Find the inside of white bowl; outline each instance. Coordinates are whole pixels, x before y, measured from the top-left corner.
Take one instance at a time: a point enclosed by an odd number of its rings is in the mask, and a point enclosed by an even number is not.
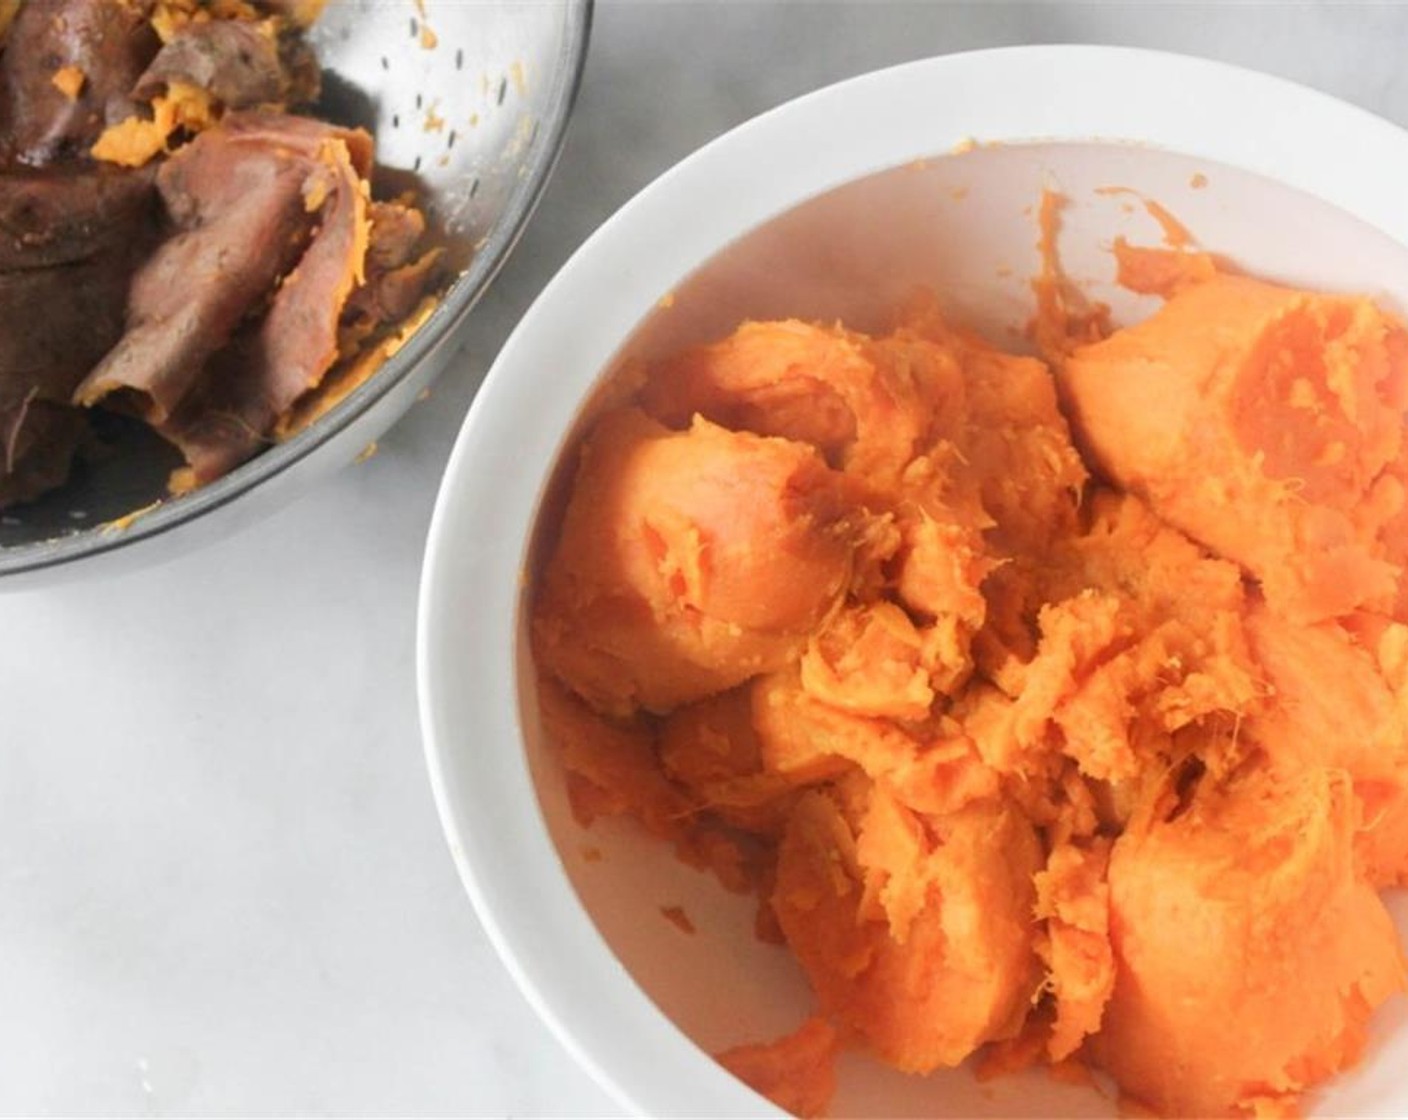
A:
[[[1136,321],[1158,305],[1117,288],[1111,246],[1118,235],[1138,244],[1159,245],[1164,231],[1142,203],[1153,199],[1186,226],[1203,247],[1256,275],[1297,285],[1366,293],[1399,310],[1408,307],[1408,250],[1373,228],[1310,196],[1237,169],[1133,144],[1093,143],[1016,143],[945,155],[872,175],[805,202],[722,250],[662,300],[623,347],[611,369],[725,333],[745,318],[839,319],[862,330],[882,329],[889,314],[920,285],[935,289],[951,316],[1004,346],[1020,348],[1034,306],[1030,280],[1039,267],[1036,207],[1044,189],[1066,196],[1059,246],[1064,269],[1092,298],[1110,303],[1117,323]],[[806,982],[785,950],[760,942],[753,933],[755,900],[730,894],[709,877],[689,869],[627,822],[605,821],[583,830],[570,813],[561,766],[539,733],[526,648],[526,593],[520,608],[519,698],[527,752],[541,807],[562,862],[583,906],[630,976],[676,1026],[708,1052],[794,1030],[812,1007]],[[966,1068],[921,1078],[900,1075],[859,1054],[844,1059],[832,1115],[873,1117],[1113,1117],[1121,1111],[1112,1096],[1035,1071],[980,1084]],[[1379,1013],[1364,1061],[1306,1103],[1311,1115],[1345,1117],[1408,1115],[1408,1000],[1399,997]],[[1401,932],[1408,933],[1408,897],[1397,891],[1388,900]],[[687,933],[663,911],[680,907],[695,930]]]

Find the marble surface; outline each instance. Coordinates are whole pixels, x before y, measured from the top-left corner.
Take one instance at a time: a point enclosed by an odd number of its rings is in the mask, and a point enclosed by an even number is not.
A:
[[[444,847],[423,773],[413,695],[413,611],[422,543],[440,470],[465,409],[502,339],[558,265],[619,204],[691,149],[751,115],[822,84],[879,66],[945,51],[1023,42],[1084,41],[1154,46],[1217,57],[1287,75],[1408,122],[1408,76],[1396,45],[1408,37],[1408,6],[1336,4],[604,4],[598,10],[590,63],[564,158],[533,226],[466,331],[464,353],[433,394],[382,441],[380,452],[241,536],[161,568],[111,581],[0,596],[0,1114],[70,1115],[611,1116],[620,1111],[572,1063],[524,1004],[483,938]]]

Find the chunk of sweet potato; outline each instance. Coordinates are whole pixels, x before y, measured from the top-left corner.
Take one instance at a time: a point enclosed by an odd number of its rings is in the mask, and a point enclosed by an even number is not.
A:
[[[773,905],[790,947],[801,961],[826,1011],[858,1031],[878,1056],[899,1069],[917,1073],[959,1064],[982,1043],[1017,1032],[1041,979],[1033,944],[1033,876],[1040,863],[1039,845],[1029,823],[1008,808],[991,802],[921,824],[894,801],[874,802],[863,823],[859,842],[837,803],[824,793],[813,793],[800,801],[781,843]],[[865,909],[867,871],[882,874],[885,916],[867,921]]]
[[[1408,878],[1408,730],[1400,704],[1373,655],[1336,623],[1322,623],[1312,627],[1291,625],[1259,603],[1249,615],[1248,629],[1257,656],[1274,691],[1273,701],[1248,722],[1247,731],[1278,764],[1289,767],[1331,767],[1348,772],[1361,805],[1361,820],[1354,844],[1368,880],[1376,886],[1392,885]]]
[[[666,774],[693,794],[701,805],[731,824],[748,831],[768,835],[779,834],[793,799],[792,795],[804,784],[788,773],[764,770],[760,740],[753,726],[751,687],[746,685],[677,709],[661,723],[659,735],[660,758]]]
[[[1405,415],[1408,411],[1408,331],[1368,300],[1294,291],[1244,277],[1220,276],[1182,290],[1151,318],[1073,354],[1058,375],[1079,435],[1106,476],[1146,499],[1158,515],[1246,569],[1262,583],[1269,602],[1287,616],[1304,622],[1340,616],[1360,607],[1400,611],[1408,513],[1403,461]]]
[[[1048,968],[1048,984],[1055,1002],[1055,1018],[1047,1043],[1048,1054],[1057,1062],[1073,1055],[1086,1038],[1098,1032],[1116,978],[1109,924],[1109,889],[1106,881],[1110,847],[1109,840],[1102,838],[1083,845],[1065,842],[1053,849],[1043,870],[1035,877],[1038,916],[1047,921],[1047,936],[1043,953]]]
[[[696,413],[731,428],[798,440],[816,447],[831,464],[881,486],[890,485],[925,445],[942,412],[956,412],[963,391],[956,362],[947,350],[921,338],[873,339],[847,330],[793,321],[745,323],[721,341],[692,349],[656,369],[641,394],[645,411],[673,427],[685,426]]]
[[[831,472],[812,449],[791,441],[728,431],[700,419],[686,432],[673,432],[631,408],[603,416],[588,438],[560,536],[545,573],[534,622],[539,661],[597,708],[608,712],[663,711],[739,684],[753,675],[785,666],[844,592],[850,573],[856,519]]]
[[[1404,986],[1404,964],[1391,919],[1373,890],[1354,870],[1353,842],[1359,812],[1347,775],[1331,770],[1303,770],[1287,775],[1261,768],[1226,786],[1196,791],[1185,805],[1176,799],[1151,802],[1114,845],[1110,867],[1111,928],[1118,974],[1097,1046],[1100,1060],[1126,1091],[1169,1116],[1214,1117],[1250,1113],[1263,1101],[1284,1101],[1357,1059],[1371,1011]]]

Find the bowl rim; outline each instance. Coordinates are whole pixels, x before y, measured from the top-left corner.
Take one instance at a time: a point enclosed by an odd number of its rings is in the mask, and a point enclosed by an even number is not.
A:
[[[100,524],[32,543],[0,548],[0,578],[65,566],[162,535],[232,503],[301,462],[369,412],[411,374],[426,357],[456,341],[458,329],[504,265],[537,208],[559,158],[585,67],[595,0],[565,0],[563,35],[553,72],[555,76],[541,119],[543,123],[531,143],[522,173],[509,196],[501,219],[495,223],[463,273],[456,278],[420,329],[370,378],[298,435],[274,446],[213,482],[140,514],[117,530],[110,524]]]
[[[828,86],[755,117],[694,152],[637,193],[582,245],[541,293],[505,343],[471,406],[448,460],[427,536],[417,619],[417,701],[430,783],[452,856],[488,937],[523,994],[568,1051],[618,1103],[638,1116],[784,1116],[782,1112],[725,1075],[651,1001],[617,960],[573,889],[552,841],[529,773],[518,701],[519,628],[527,545],[543,489],[581,402],[619,347],[659,299],[731,241],[819,193],[878,171],[949,153],[961,144],[1098,141],[1147,145],[1257,173],[1323,200],[1408,245],[1408,215],[1390,185],[1408,178],[1408,132],[1371,112],[1285,79],[1211,60],[1127,47],[1054,45],[1001,48],[945,55],[879,70]],[[453,691],[471,714],[469,724],[452,725],[445,698]],[[1355,175],[1370,151],[1377,175]],[[473,606],[473,627],[452,606]],[[840,134],[847,143],[817,142]]]

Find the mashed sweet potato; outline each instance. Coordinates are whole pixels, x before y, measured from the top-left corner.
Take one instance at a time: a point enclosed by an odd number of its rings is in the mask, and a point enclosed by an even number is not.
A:
[[[1293,1115],[1300,1094],[1357,1060],[1373,1011],[1408,985],[1399,938],[1376,891],[1408,880],[1408,457],[1408,330],[1369,300],[1301,292],[1226,273],[1182,240],[1171,251],[1115,246],[1123,282],[1167,301],[1148,321],[1116,331],[1048,264],[1038,280],[1037,342],[1052,364],[1002,352],[945,321],[934,298],[917,298],[882,336],[797,321],[755,323],[654,366],[634,396],[590,425],[535,588],[532,630],[545,732],[560,748],[579,816],[628,815],[734,887],[758,892],[760,935],[785,941],[815,990],[815,1017],[778,1042],[743,1041],[719,1060],[749,1084],[800,1116],[824,1110],[838,1046],[858,1047],[914,1075],[980,1058],[990,1072],[1042,1060],[1066,1077],[1099,1070],[1127,1097],[1170,1117]],[[1048,249],[1058,209],[1049,199],[1040,212]]]

